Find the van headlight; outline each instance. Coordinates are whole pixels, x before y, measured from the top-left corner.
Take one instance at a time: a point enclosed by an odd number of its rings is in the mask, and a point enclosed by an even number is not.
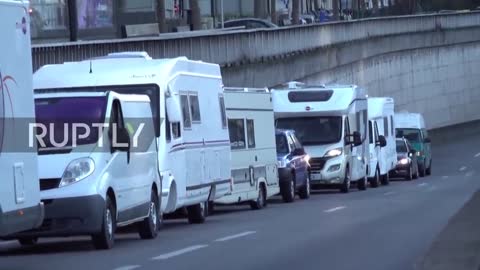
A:
[[[329,157],[328,158],[340,156],[343,152],[342,153],[342,148],[338,148],[330,150],[325,154],[325,157]]]
[[[409,164],[409,160],[407,158],[403,158],[398,161],[398,163],[402,165],[406,165]]]
[[[94,161],[90,158],[83,158],[77,159],[72,161],[67,167],[62,177],[59,187],[63,187],[74,183],[82,180],[89,176],[93,173],[95,168]]]

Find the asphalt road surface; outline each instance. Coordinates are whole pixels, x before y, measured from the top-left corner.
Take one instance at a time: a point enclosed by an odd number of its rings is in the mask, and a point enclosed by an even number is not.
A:
[[[480,186],[476,168],[480,163],[480,143],[473,137],[456,138],[456,142],[434,142],[434,160],[433,175],[408,182],[402,180],[393,182],[388,186],[361,192],[355,190],[348,194],[341,194],[334,191],[320,191],[313,194],[310,200],[285,204],[278,198],[273,198],[266,209],[254,212],[247,206],[217,207],[217,213],[201,225],[190,225],[184,220],[166,221],[157,239],[141,241],[136,234],[120,234],[113,250],[103,251],[94,250],[88,238],[42,239],[36,247],[21,248],[16,242],[0,242],[0,270],[46,270],[59,269],[78,270],[185,269],[231,270],[264,269],[332,269],[405,270],[414,269],[437,235],[453,216]]]

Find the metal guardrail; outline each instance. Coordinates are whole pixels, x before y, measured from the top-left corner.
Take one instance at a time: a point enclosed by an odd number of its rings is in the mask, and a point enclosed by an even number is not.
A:
[[[183,33],[164,34],[159,37],[105,40],[86,41],[67,43],[60,43],[37,45],[32,46],[34,71],[44,64],[60,63],[68,61],[76,61],[108,54],[112,52],[127,51],[145,51],[154,58],[167,58],[181,56],[186,56],[191,59],[217,63],[223,66],[250,63],[276,57],[314,50],[323,47],[377,37],[415,33],[447,30],[476,27],[480,27],[480,12],[460,12],[452,14],[418,15],[412,16],[384,17],[344,22],[337,22],[286,27],[275,29],[221,31],[198,31]]]

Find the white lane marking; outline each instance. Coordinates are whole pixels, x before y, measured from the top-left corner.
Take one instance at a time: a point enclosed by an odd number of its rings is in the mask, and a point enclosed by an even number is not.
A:
[[[323,211],[326,213],[331,213],[333,212],[342,210],[346,208],[345,206],[338,206],[340,207],[336,207]]]
[[[139,265],[131,265],[127,266],[124,266],[113,269],[115,270],[131,270],[136,269],[142,267]]]
[[[208,247],[208,245],[195,245],[179,250],[175,251],[160,255],[156,257],[153,257],[152,260],[165,260],[191,252]]]
[[[239,238],[244,237],[249,235],[254,234],[257,232],[255,231],[248,231],[241,233],[229,236],[228,236],[221,238],[215,240],[215,242],[223,242]]]
[[[442,176],[442,179],[448,179],[450,177],[448,176]]]
[[[465,166],[463,166],[458,170],[462,172],[466,170],[468,168]]]
[[[387,196],[395,194],[395,192],[391,191],[389,192],[385,192],[384,195]]]
[[[480,153],[478,153],[473,157],[477,158],[480,157]]]
[[[419,187],[423,187],[428,185],[428,183],[422,183],[418,184]]]
[[[470,177],[474,175],[474,171],[468,171],[465,175],[466,177]]]

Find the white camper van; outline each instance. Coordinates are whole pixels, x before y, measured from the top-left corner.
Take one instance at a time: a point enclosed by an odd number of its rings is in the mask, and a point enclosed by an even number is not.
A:
[[[369,163],[368,148],[368,132],[367,97],[364,89],[354,85],[345,85],[311,86],[291,81],[284,89],[274,89],[273,94],[274,109],[277,128],[294,130],[296,135],[303,145],[310,157],[311,175],[311,187],[339,187],[341,191],[345,193],[349,191],[351,182],[355,182],[360,190],[366,189],[366,184],[367,167]]]
[[[138,230],[142,239],[156,238],[160,220],[160,195],[161,185],[156,160],[157,156],[153,118],[149,97],[145,95],[123,95],[113,92],[89,92],[85,91],[73,92],[69,90],[46,89],[37,91],[35,98],[37,122],[35,126],[39,157],[39,168],[41,196],[45,204],[45,220],[40,228],[30,231],[21,233],[17,236],[22,244],[34,244],[39,237],[90,235],[96,248],[107,249],[113,247],[115,228],[138,222]]]
[[[189,60],[184,57],[172,59],[151,59],[146,53],[136,52],[126,52],[122,53],[114,53],[104,57],[85,61],[44,66],[34,74],[35,89],[63,89],[99,92],[113,91],[123,94],[143,94],[149,96],[151,101],[158,152],[157,160],[162,182],[162,192],[161,207],[162,213],[170,213],[186,208],[189,221],[193,223],[203,223],[208,212],[208,203],[223,196],[231,191],[230,159],[230,144],[226,119],[224,111],[224,103],[222,79],[219,65]]]
[[[369,136],[370,168],[368,176],[372,187],[377,187],[381,184],[385,185],[389,185],[389,172],[395,169],[397,155],[396,152],[395,129],[394,122],[394,99],[386,97],[368,97],[368,104],[369,130]]]
[[[268,90],[263,89],[225,88],[224,94],[232,154],[231,152],[232,164],[232,175],[234,183],[232,193],[217,200],[215,202],[221,204],[231,204],[235,203],[250,202],[251,209],[262,209],[266,204],[268,198],[279,193],[279,185],[276,152],[274,118],[271,94]]]
[[[8,148],[13,146],[28,145],[27,138],[23,138],[26,142],[20,142],[17,133],[28,134],[28,126],[27,122],[34,121],[34,103],[31,72],[32,68],[29,24],[29,19],[27,9],[28,1],[0,0],[0,16],[1,20],[0,35],[1,39],[0,46],[2,52],[0,56],[0,170],[1,174],[0,189],[0,238],[21,231],[31,229],[40,225],[43,218],[43,205],[40,201],[40,193],[38,180],[36,147],[22,149]]]

